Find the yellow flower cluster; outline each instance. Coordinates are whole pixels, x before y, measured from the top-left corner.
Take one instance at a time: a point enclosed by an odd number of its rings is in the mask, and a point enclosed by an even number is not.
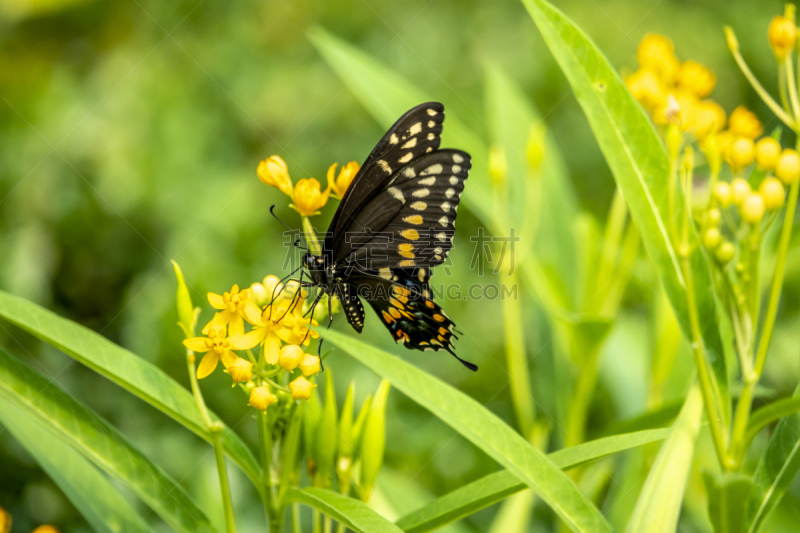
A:
[[[289,174],[287,164],[280,156],[274,155],[265,160],[260,162],[257,168],[257,176],[263,183],[277,188],[292,199],[291,207],[304,216],[312,216],[318,214],[320,209],[326,205],[331,194],[336,198],[341,199],[361,167],[357,162],[352,161],[344,165],[337,176],[335,171],[339,164],[335,163],[329,167],[327,174],[328,187],[323,191],[320,182],[314,178],[305,178],[300,180],[294,186]]]
[[[314,386],[307,378],[318,373],[321,367],[320,358],[303,350],[319,335],[308,327],[317,323],[313,318],[305,316],[306,292],[294,284],[280,285],[277,276],[267,276],[262,283],[255,283],[249,288],[242,290],[235,284],[229,292],[221,294],[208,293],[208,301],[217,312],[209,323],[201,330],[204,336],[185,339],[183,344],[192,351],[205,354],[197,368],[197,378],[202,379],[212,374],[221,360],[234,385],[242,383],[250,390],[250,405],[263,410],[277,399],[270,388],[270,381],[262,378],[274,376],[283,370],[291,373],[297,370],[300,374],[288,386],[294,399],[308,399]],[[253,356],[250,350],[260,346],[260,358]],[[237,355],[236,351],[247,351],[247,359]]]

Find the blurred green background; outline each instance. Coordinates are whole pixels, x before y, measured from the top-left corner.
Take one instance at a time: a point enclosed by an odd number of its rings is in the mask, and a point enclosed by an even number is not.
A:
[[[30,299],[99,332],[164,369],[179,382],[188,384],[174,307],[174,280],[169,258],[180,262],[197,305],[205,305],[203,319],[212,316],[203,294],[228,290],[234,282],[244,286],[282,269],[285,252],[281,227],[267,213],[272,202],[289,225],[299,228],[299,218],[279,191],[263,186],[255,177],[257,161],[277,153],[287,161],[292,178],[323,177],[331,162],[362,161],[383,132],[318,55],[305,33],[317,24],[355,45],[442,101],[478,132],[484,133],[483,67],[488,61],[502,66],[537,105],[561,146],[584,209],[603,221],[614,191],[614,182],[570,89],[521,4],[511,0],[306,1],[224,2],[217,0],[159,1],[0,0],[0,288]],[[754,108],[770,130],[777,125],[749,89],[726,50],[722,25],[735,27],[746,59],[768,88],[774,88],[774,61],[766,41],[767,24],[784,7],[777,1],[570,0],[554,3],[586,30],[619,69],[634,68],[636,44],[647,31],[666,34],[675,41],[678,58],[699,60],[717,72],[719,82],[713,95],[729,112],[741,102]],[[211,448],[150,407],[65,356],[5,324],[0,324],[3,344],[110,421],[205,504],[214,520],[221,520]],[[386,468],[382,481],[404,496],[377,505],[400,514],[428,493],[441,494],[497,468],[496,464],[439,421],[395,392],[390,397]],[[500,302],[460,301],[444,305],[466,334],[457,346],[461,355],[482,367],[473,375],[448,356],[414,353],[395,346],[369,310],[364,337],[460,387],[509,422],[513,421],[503,353]],[[644,410],[651,335],[652,274],[642,259],[605,354],[592,423],[598,431],[611,420],[629,417]],[[0,505],[14,514],[15,531],[26,532],[42,522],[56,523],[63,531],[88,531],[88,525],[30,457],[0,427]],[[800,274],[796,260],[790,270],[777,347],[768,364],[766,384],[772,397],[786,395],[798,382]],[[202,383],[209,405],[249,440],[256,429],[242,394],[229,388],[229,377],[219,372]],[[552,366],[552,351],[542,319],[533,312],[526,318],[538,408],[550,417],[548,366]],[[467,270],[478,223],[462,209],[451,280],[465,285],[486,280]],[[241,531],[261,529],[262,511],[246,481],[236,472],[232,481]],[[336,352],[328,361],[343,394],[347,381],[357,379],[360,399],[377,387],[376,377]],[[775,521],[799,519],[797,481]],[[496,509],[490,508],[471,517],[458,531],[485,531]],[[695,503],[684,518],[685,531],[704,531],[703,505]],[[682,395],[692,361],[681,356],[672,397]],[[315,223],[326,224],[336,206],[333,201]]]

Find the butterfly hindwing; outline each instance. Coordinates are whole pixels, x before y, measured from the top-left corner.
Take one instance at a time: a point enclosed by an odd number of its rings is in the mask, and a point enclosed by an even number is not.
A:
[[[445,107],[439,102],[430,102],[416,106],[400,117],[379,142],[367,158],[345,194],[331,222],[325,241],[325,249],[328,254],[338,247],[353,219],[363,208],[385,185],[396,171],[421,155],[433,152],[439,148]]]
[[[347,231],[347,235],[334,256],[334,263],[348,262],[363,270],[378,270],[382,268],[429,268],[443,263],[452,247],[457,209],[471,165],[470,155],[458,150],[440,150],[422,156],[400,170],[380,192],[356,215]]]

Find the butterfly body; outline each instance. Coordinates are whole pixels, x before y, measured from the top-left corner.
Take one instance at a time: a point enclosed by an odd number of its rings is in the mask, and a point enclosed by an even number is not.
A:
[[[445,111],[441,103],[431,102],[414,107],[397,120],[372,151],[346,191],[326,233],[321,254],[305,254],[303,264],[313,286],[341,301],[347,320],[358,332],[362,331],[365,318],[361,297],[371,305],[394,339],[409,348],[427,351],[446,350],[470,369],[477,370],[476,366],[461,359],[454,352],[455,325],[434,300],[429,284],[433,268],[445,261],[452,246],[457,208],[471,164],[470,155],[460,150],[438,149]]]

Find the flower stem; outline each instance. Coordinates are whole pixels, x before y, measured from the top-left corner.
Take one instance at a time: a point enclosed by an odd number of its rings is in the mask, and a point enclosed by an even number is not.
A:
[[[321,514],[317,509],[313,509],[312,520],[313,533],[321,533]]]
[[[797,85],[794,70],[792,55],[791,53],[787,55],[785,60],[787,76],[788,89],[791,106],[795,120],[795,124],[797,124],[798,116],[800,116],[800,101],[798,100]]]
[[[308,243],[310,251],[315,255],[321,255],[321,246],[319,241],[315,230],[311,223],[310,218],[306,216],[302,216],[302,227]]]
[[[300,509],[300,505],[297,503],[292,503],[292,519],[293,533],[302,533],[302,527]]]
[[[270,525],[270,533],[280,533],[282,526],[281,520],[282,514],[279,508],[280,504],[277,500],[271,476],[272,441],[267,411],[258,413],[258,430],[259,446],[263,471],[263,490],[266,496],[266,509]]]

